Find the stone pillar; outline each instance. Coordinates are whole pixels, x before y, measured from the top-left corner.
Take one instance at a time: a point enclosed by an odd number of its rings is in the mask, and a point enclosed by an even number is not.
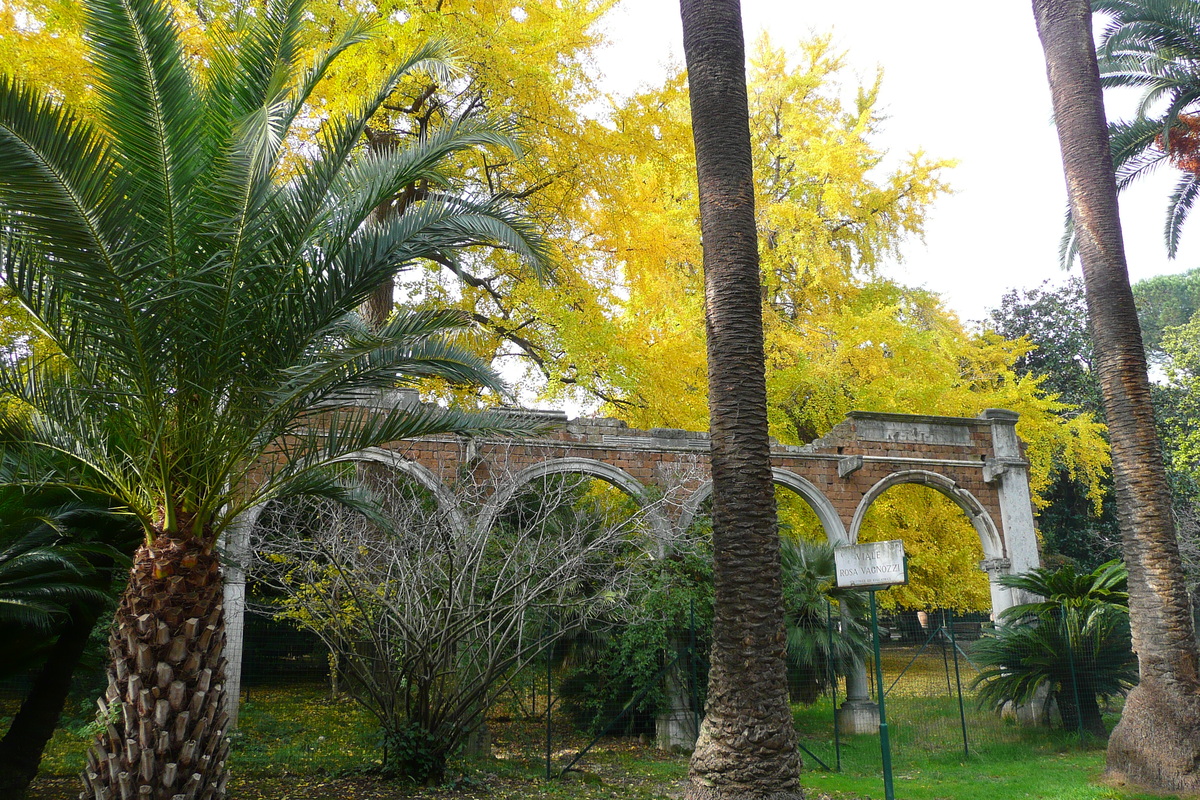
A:
[[[246,568],[249,557],[250,534],[261,509],[253,508],[240,515],[226,530],[220,542],[220,546],[224,575],[224,590],[223,599],[226,634],[225,654],[226,660],[226,710],[229,716],[228,730],[236,730],[239,711],[245,629],[244,625],[246,606]]]
[[[1001,585],[999,579],[1006,575],[1013,574],[1010,560],[1006,558],[992,558],[983,560],[979,567],[988,574],[992,608],[992,618],[994,622],[998,622],[1000,613],[1022,601],[1015,599],[1014,595],[1021,593]]]
[[[880,720],[877,703],[871,701],[866,665],[862,660],[855,658],[846,677],[846,699],[839,708],[837,714],[837,725],[840,733],[848,734],[878,733]]]
[[[854,658],[846,677],[846,699],[836,713],[836,719],[839,732],[846,734],[878,733],[879,721],[878,705],[870,700],[870,686],[866,666],[862,659]],[[846,602],[839,602],[840,614],[843,619],[848,618],[849,612]]]
[[[1004,704],[1000,711],[1001,719],[1011,719],[1018,725],[1022,727],[1054,727],[1053,721],[1058,715],[1058,706],[1048,683],[1043,683],[1035,692],[1034,697],[1024,704],[1015,704],[1010,701]]]
[[[1014,412],[1001,409],[987,409],[979,416],[991,422],[994,457],[985,462],[984,481],[997,485],[1004,544],[1004,554],[989,554],[982,566],[990,575],[994,620],[1005,609],[1028,600],[1022,593],[999,586],[998,580],[1001,575],[1023,573],[1040,566],[1033,510],[1029,491],[1028,466],[1022,455],[1015,427],[1019,415]]]
[[[1002,612],[1016,605],[1036,599],[1022,591],[1002,586],[999,581],[1003,576],[1023,573],[1040,566],[1033,511],[1029,489],[1027,461],[1023,458],[1015,428],[1018,416],[1015,412],[999,409],[987,409],[980,415],[991,422],[994,457],[985,463],[984,480],[997,486],[1005,551],[1003,558],[991,554],[980,565],[989,575],[993,620],[999,623]],[[1045,723],[1048,700],[1046,693],[1040,693],[1032,701],[1019,705],[1007,704],[1002,713],[1014,719],[1021,725],[1031,727]]]
[[[1021,591],[1001,586],[999,580],[1002,576],[1015,573],[1008,559],[1004,558],[984,559],[980,566],[988,573],[993,607],[993,621],[1000,624],[999,614],[1007,608],[1036,599]],[[1049,694],[1049,685],[1043,685],[1035,694],[1034,698],[1024,704],[1005,703],[1001,710],[1001,717],[1013,720],[1022,727],[1036,727],[1048,725],[1052,709],[1056,709],[1053,698]]]

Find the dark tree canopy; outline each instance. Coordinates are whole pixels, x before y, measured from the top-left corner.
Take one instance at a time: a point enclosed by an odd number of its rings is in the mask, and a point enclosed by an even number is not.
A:
[[[992,309],[986,324],[997,333],[1008,339],[1027,338],[1034,348],[1014,362],[1014,368],[1020,375],[1045,375],[1044,390],[1059,395],[1062,401],[1102,417],[1099,387],[1094,372],[1093,346],[1081,279],[1073,278],[1057,288],[1048,281],[1036,289],[1010,291],[1002,297],[998,308]]]

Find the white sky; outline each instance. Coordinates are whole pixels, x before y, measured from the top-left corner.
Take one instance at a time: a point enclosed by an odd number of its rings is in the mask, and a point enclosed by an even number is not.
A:
[[[745,36],[751,44],[765,28],[775,44],[790,50],[813,33],[833,33],[835,46],[847,52],[854,75],[868,82],[879,65],[885,70],[880,104],[888,118],[876,145],[898,156],[920,148],[932,157],[958,160],[948,179],[956,192],[939,200],[929,215],[925,242],[908,242],[902,263],[891,266],[890,275],[901,282],[934,290],[965,320],[981,319],[1009,288],[1036,286],[1046,279],[1065,279],[1056,262],[1066,198],[1042,56],[1028,0],[985,3],[975,0],[838,0],[820,3],[802,0],[742,0]],[[629,93],[643,83],[659,81],[667,65],[683,63],[678,0],[627,0],[609,17],[607,31],[613,45],[601,52],[598,65],[606,92]],[[1121,195],[1126,247],[1132,280],[1188,269],[1200,262],[1200,228],[1190,223],[1177,259],[1168,261],[1161,238],[1166,202],[1175,178],[1169,169]]]

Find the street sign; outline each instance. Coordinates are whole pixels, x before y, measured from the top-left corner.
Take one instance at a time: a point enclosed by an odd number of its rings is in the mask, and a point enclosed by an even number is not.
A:
[[[886,692],[884,688],[876,597],[877,591],[908,582],[907,567],[902,540],[892,540],[880,542],[851,545],[834,548],[838,588],[861,588],[869,592],[870,602],[872,636],[876,675],[876,695],[880,721],[879,725],[885,800],[895,800],[890,741],[886,712]]]
[[[880,588],[907,583],[907,571],[903,543],[900,539],[887,541],[843,546],[834,549],[838,588]]]

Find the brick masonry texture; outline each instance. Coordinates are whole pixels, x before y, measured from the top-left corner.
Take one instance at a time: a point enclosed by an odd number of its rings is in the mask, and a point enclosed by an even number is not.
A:
[[[590,474],[636,491],[654,488],[677,497],[683,506],[693,493],[706,493],[709,476],[707,433],[667,429],[637,430],[611,418],[562,420],[561,415],[547,414],[547,431],[537,438],[472,440],[450,437],[397,441],[385,448],[404,459],[419,464],[449,487],[465,469],[494,493],[550,471]],[[772,465],[777,469],[810,482],[828,501],[847,530],[865,495],[881,481],[897,473],[911,473],[909,482],[924,483],[924,472],[940,476],[938,489],[945,493],[947,486],[970,493],[991,518],[998,532],[1004,537],[997,480],[985,481],[985,464],[998,461],[1025,467],[1023,459],[998,459],[992,418],[959,418],[854,412],[824,437],[806,446],[772,445]],[[852,468],[854,456],[862,457],[861,465],[839,477],[839,463]],[[536,419],[538,412],[521,412]]]

